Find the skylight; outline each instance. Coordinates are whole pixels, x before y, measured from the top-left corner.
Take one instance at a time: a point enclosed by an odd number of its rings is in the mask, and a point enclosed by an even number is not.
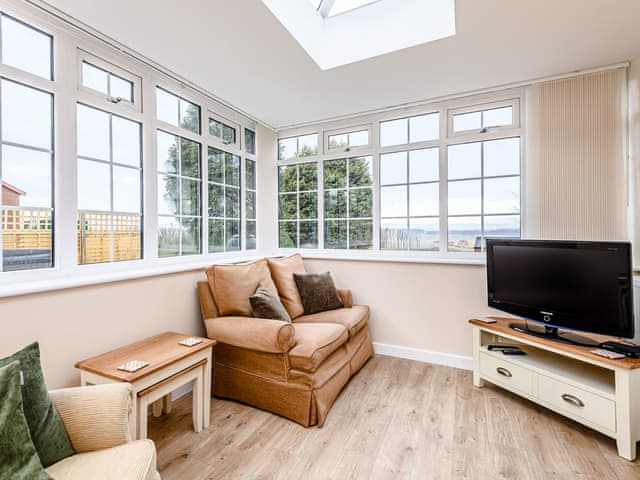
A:
[[[334,0],[331,7],[330,7],[326,16],[329,17],[352,10],[375,2],[376,0]],[[327,0],[323,0],[321,3],[327,2]]]

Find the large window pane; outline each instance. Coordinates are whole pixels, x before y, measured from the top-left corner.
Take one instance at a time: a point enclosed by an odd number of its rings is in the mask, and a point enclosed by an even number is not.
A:
[[[225,250],[225,229],[224,220],[218,219],[209,219],[209,253],[224,252]]]
[[[52,207],[52,165],[51,154],[45,152],[5,145],[2,148],[2,204],[8,206],[34,207],[47,208]]]
[[[483,143],[484,153],[484,176],[493,176],[516,175],[520,174],[520,139],[516,137],[498,140],[488,141]]]
[[[315,162],[288,166],[282,166],[278,168],[279,184],[279,210],[280,232],[279,245],[283,248],[317,248],[318,199],[317,186],[317,166]]]
[[[477,216],[471,217],[455,217],[449,218],[448,225],[448,247],[449,251],[458,252],[467,252],[480,251],[482,238],[481,233],[481,217]]]
[[[254,154],[256,153],[256,135],[254,131],[249,129],[245,129],[245,151],[249,153]]]
[[[176,256],[180,254],[181,235],[182,237],[180,221],[177,217],[164,217],[160,216],[158,220],[158,253],[159,257],[165,257]]]
[[[491,214],[520,213],[520,177],[506,177],[502,178],[484,179],[484,213]]]
[[[409,246],[408,237],[407,222],[407,218],[401,218],[399,219],[381,219],[380,245],[382,250],[406,250]]]
[[[200,178],[200,144],[184,138],[180,138],[180,163],[181,167],[180,174],[185,177]]]
[[[324,189],[342,188],[346,187],[347,181],[347,160],[330,160],[324,162]]]
[[[406,118],[402,119],[382,122],[380,124],[380,141],[381,147],[404,144],[408,143],[408,123]]]
[[[298,156],[301,157],[317,155],[318,151],[318,134],[311,134],[298,137]]]
[[[380,190],[381,194],[381,217],[406,217],[408,209],[407,202],[407,187],[404,185],[400,186],[382,187]]]
[[[426,184],[415,184],[409,186],[409,213],[411,217],[422,216],[439,216],[439,187],[438,183],[428,183]]]
[[[52,37],[8,16],[2,15],[0,28],[1,32],[2,58],[2,63],[47,79],[52,79]]]
[[[397,152],[399,153],[384,154],[380,156],[380,181],[381,185],[389,185],[405,183],[407,182],[407,152]]]
[[[201,253],[200,218],[183,218],[181,224],[181,255],[192,255]]]
[[[180,127],[197,134],[200,134],[200,107],[165,90],[158,87],[156,89],[156,113],[157,119],[175,126]]]
[[[520,219],[520,215],[501,215],[495,216],[491,215],[485,217],[484,221],[485,237],[502,237],[519,238],[521,233]]]
[[[439,126],[439,112],[430,114],[413,117],[409,119],[409,143],[436,140],[440,137]]]
[[[181,214],[187,216],[200,216],[200,181],[183,178],[181,180]]]
[[[481,142],[469,143],[449,146],[448,151],[448,178],[451,180],[456,179],[473,178],[477,178],[482,175],[481,168]]]
[[[141,139],[140,124],[117,116],[112,116],[112,133],[113,161],[116,163],[138,167],[141,165],[141,150],[140,143]]]
[[[141,213],[141,196],[140,173],[138,169],[125,167],[113,166],[113,194],[114,198],[113,210],[116,212],[122,212]]]
[[[439,218],[411,218],[409,221],[409,247],[411,250],[438,251],[440,247],[440,237]]]
[[[78,159],[78,180],[77,184],[78,192],[78,209],[81,210],[111,212],[111,196],[110,173],[110,166],[106,163],[95,162],[90,160]]]
[[[430,148],[428,149],[414,150],[409,152],[409,182],[413,183],[435,181],[439,180],[439,148]]]
[[[324,246],[328,249],[344,249],[348,248],[348,237],[347,220],[325,220],[325,233]]]
[[[449,182],[448,187],[448,211],[449,215],[461,215],[482,214],[481,197],[481,180],[472,180],[470,181],[463,181]]]
[[[240,220],[226,220],[225,223],[226,247],[226,251],[236,251],[241,249],[240,224]]]
[[[52,146],[52,95],[11,81],[2,79],[0,83],[1,95],[2,137],[3,141],[50,150]]]
[[[373,220],[349,220],[349,249],[371,249],[373,246]]]
[[[78,105],[77,112],[77,117],[78,126],[77,130],[78,156],[86,157],[105,161],[109,161],[111,153],[110,148],[110,135],[109,130],[110,115],[105,112],[92,108],[81,105]]]
[[[297,229],[298,223],[294,221],[295,222],[279,222],[279,244],[281,248],[294,248],[298,247],[298,236]]]
[[[318,226],[317,221],[301,221],[299,224],[299,240],[300,248],[318,248]]]
[[[179,203],[178,191],[179,191],[178,177],[169,175],[158,175],[158,213],[161,215],[174,215],[178,213]]]
[[[102,93],[108,96],[108,73],[105,71],[83,61],[82,66],[82,82],[83,86]]]
[[[157,131],[157,165],[158,171],[169,173],[178,173],[178,166],[177,161],[179,153],[179,139],[175,136],[161,131]]]

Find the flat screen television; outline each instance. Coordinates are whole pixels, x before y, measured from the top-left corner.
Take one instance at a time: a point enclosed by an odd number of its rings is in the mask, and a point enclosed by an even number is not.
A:
[[[595,346],[595,341],[571,332],[558,332],[563,329],[629,338],[634,338],[633,301],[632,297],[633,287],[631,244],[624,242],[604,242],[486,239],[488,299],[488,306],[534,321],[539,324],[514,323],[510,326],[519,331],[570,343]]]

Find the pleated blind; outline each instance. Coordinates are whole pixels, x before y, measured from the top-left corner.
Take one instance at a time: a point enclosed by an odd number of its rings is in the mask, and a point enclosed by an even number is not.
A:
[[[627,183],[625,149],[626,82],[624,69],[618,69],[528,86],[526,97],[526,112],[527,130],[525,203],[527,236],[532,238],[594,240],[627,240]]]

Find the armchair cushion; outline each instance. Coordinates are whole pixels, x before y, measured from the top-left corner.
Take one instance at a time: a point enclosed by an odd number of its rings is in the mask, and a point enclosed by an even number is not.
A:
[[[129,384],[123,383],[115,383],[77,388],[71,388],[51,391],[50,394],[55,406],[61,417],[72,444],[76,452],[89,452],[114,447],[131,441],[128,419],[131,406],[131,389]]]
[[[23,382],[21,390],[24,412],[29,426],[30,434],[43,466],[46,467],[62,459],[74,454],[72,447],[62,422],[52,403],[46,388],[40,362],[40,352],[38,343],[34,342],[18,352],[4,359],[0,359],[0,368],[16,360],[20,362],[20,368],[23,378]]]
[[[369,318],[369,307],[361,305],[354,305],[350,308],[343,308],[319,313],[311,315],[304,315],[296,319],[296,323],[335,323],[343,325],[349,332],[349,337],[352,338],[361,330],[366,326]]]
[[[272,279],[265,258],[251,263],[232,265],[214,265],[208,268],[206,272],[215,302],[220,315],[230,315],[251,316],[252,312],[249,298],[261,283],[274,294],[278,294],[276,287]]]
[[[159,480],[156,470],[156,456],[154,444],[151,440],[139,440],[119,446],[102,450],[78,454],[63,460],[49,467],[46,471],[56,480]]]
[[[344,326],[338,324],[320,323],[296,323],[294,326],[296,333],[296,345],[289,351],[289,360],[292,368],[312,373],[316,371],[321,364],[334,352],[346,343],[349,337],[348,333]]]
[[[222,343],[238,347],[269,353],[283,353],[289,351],[295,343],[295,332],[291,324],[284,321],[249,317],[240,317],[230,316],[204,319],[208,337]]]
[[[18,361],[13,361],[0,369],[0,478],[7,479],[21,478],[39,480],[50,480],[43,468],[30,436],[28,424],[24,414],[20,383],[20,365]]]
[[[304,309],[297,285],[293,277],[294,273],[303,274],[306,272],[301,254],[297,253],[280,259],[268,259],[268,265],[274,282],[278,290],[282,303],[287,310],[291,318],[295,319],[304,313]]]

